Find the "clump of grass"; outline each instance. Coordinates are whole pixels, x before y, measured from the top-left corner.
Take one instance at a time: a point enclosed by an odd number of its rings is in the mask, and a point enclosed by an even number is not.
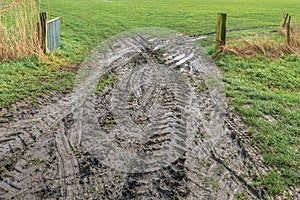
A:
[[[15,59],[32,55],[41,55],[40,44],[38,37],[38,28],[37,24],[38,20],[38,9],[36,5],[35,0],[15,0],[17,1],[5,2],[4,1],[5,5],[0,10],[0,61]]]
[[[257,40],[248,40],[244,39],[226,46],[222,49],[222,54],[226,54],[230,53],[240,57],[250,56],[252,57],[256,55],[260,55],[265,56],[271,58],[279,58],[280,56],[293,54],[296,55],[300,55],[300,41],[298,37],[294,35],[291,39],[291,43],[287,45],[287,42],[283,41],[283,38],[279,39],[274,39],[267,37]]]
[[[235,41],[231,41],[224,47],[221,50],[222,55],[227,54],[233,54],[240,57],[254,57],[258,55],[267,57],[272,58],[278,58],[284,55],[300,55],[300,30],[297,24],[293,24],[293,26],[291,29],[291,39],[289,44],[287,41],[286,32],[286,28],[281,26],[278,32],[280,34],[270,34],[269,36],[259,37],[253,37],[249,39],[243,39]]]
[[[103,75],[102,75],[96,89],[96,93],[99,93],[103,91],[107,85],[112,84],[110,83],[115,83],[117,80],[117,76],[113,74],[105,74]]]
[[[299,35],[300,31],[300,24],[296,23],[294,23],[290,29],[291,33],[294,35]],[[286,26],[280,26],[279,31],[278,30],[279,35],[284,36],[287,34],[287,30]]]

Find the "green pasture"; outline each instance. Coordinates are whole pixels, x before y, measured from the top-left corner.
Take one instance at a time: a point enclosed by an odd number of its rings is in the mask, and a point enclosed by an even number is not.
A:
[[[136,28],[145,27],[160,27],[167,28],[184,33],[188,35],[205,34],[210,33],[215,31],[216,17],[216,12],[224,12],[228,14],[227,30],[246,29],[257,27],[266,27],[266,29],[277,29],[284,14],[286,12],[293,16],[293,20],[300,20],[300,14],[299,10],[300,6],[299,1],[295,0],[285,1],[275,0],[113,0],[109,1],[99,0],[82,0],[78,1],[68,0],[51,0],[43,3],[42,11],[50,11],[51,17],[63,16],[62,35],[62,46],[63,54],[73,59],[82,60],[85,55],[76,53],[78,49],[88,54],[89,49],[97,45],[102,41],[120,32]]]

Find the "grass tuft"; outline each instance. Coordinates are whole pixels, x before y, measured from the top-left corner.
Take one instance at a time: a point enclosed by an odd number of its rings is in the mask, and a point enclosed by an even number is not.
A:
[[[240,57],[254,57],[258,55],[276,59],[284,55],[300,55],[300,40],[296,37],[292,37],[291,39],[291,43],[290,45],[283,41],[281,41],[275,40],[271,38],[266,37],[257,41],[253,40],[239,40],[238,43],[228,45],[223,48],[222,53],[223,54],[233,54]]]

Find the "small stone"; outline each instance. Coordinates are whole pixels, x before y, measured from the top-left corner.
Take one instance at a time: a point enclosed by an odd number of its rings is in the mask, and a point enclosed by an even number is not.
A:
[[[1,117],[7,114],[8,113],[7,108],[3,108],[1,109],[0,110],[0,117]]]
[[[9,121],[9,119],[5,118],[0,118],[0,124],[3,123],[8,123]]]

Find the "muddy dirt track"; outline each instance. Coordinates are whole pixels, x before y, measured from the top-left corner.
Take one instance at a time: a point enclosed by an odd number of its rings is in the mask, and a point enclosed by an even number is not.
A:
[[[23,103],[16,103],[11,110],[2,109],[0,126],[0,199],[233,199],[237,197],[248,199],[264,198],[265,190],[252,186],[253,179],[269,170],[262,164],[262,159],[253,143],[251,136],[245,131],[239,118],[227,112],[226,102],[218,70],[205,55],[202,49],[186,36],[162,29],[146,29],[119,35],[103,44],[90,55],[80,68],[74,90],[71,94],[57,94],[48,99],[44,99],[34,106]],[[104,80],[111,78],[101,92],[94,92],[99,80]]]

